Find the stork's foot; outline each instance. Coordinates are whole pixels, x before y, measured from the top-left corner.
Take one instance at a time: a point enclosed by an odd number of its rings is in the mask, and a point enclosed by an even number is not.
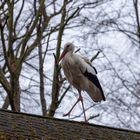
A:
[[[88,120],[86,118],[85,111],[82,113],[84,113],[84,117],[85,121],[83,122],[88,123]]]
[[[68,113],[63,114],[63,117],[67,117],[66,116],[70,117],[70,112],[71,114],[70,110]]]
[[[90,123],[86,120],[84,121],[80,121],[83,123]]]
[[[86,123],[88,123],[88,120],[83,121]]]

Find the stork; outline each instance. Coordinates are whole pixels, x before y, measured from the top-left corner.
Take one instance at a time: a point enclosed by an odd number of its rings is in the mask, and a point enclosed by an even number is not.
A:
[[[87,59],[84,58],[74,52],[75,47],[74,44],[70,43],[66,43],[64,47],[64,50],[60,56],[59,61],[60,62],[61,60],[61,66],[63,70],[67,80],[69,81],[70,85],[73,85],[77,90],[79,94],[79,98],[69,111],[69,112],[63,115],[64,116],[70,115],[71,112],[78,102],[81,101],[84,115],[85,122],[87,122],[84,105],[83,100],[83,98],[81,94],[81,91],[86,91],[91,98],[94,102],[99,102],[102,100],[106,101],[105,100],[105,97],[103,91],[96,74],[97,74],[96,68],[92,66]]]

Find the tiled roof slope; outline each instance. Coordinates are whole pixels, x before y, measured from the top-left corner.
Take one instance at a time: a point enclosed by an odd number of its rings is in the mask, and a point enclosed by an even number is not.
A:
[[[93,124],[89,124],[72,121],[58,119],[52,118],[44,117],[22,113],[15,113],[10,111],[0,110],[0,140],[29,140],[140,140],[140,133],[127,130],[117,129],[109,127],[95,125]]]

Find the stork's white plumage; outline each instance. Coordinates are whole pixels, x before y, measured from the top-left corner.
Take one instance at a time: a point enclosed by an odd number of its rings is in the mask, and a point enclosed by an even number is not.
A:
[[[72,43],[68,43],[66,44],[65,44],[63,53],[61,55],[59,61],[62,60],[61,65],[63,69],[65,75],[70,84],[74,86],[78,91],[79,93],[79,97],[77,101],[73,106],[70,111],[66,114],[63,116],[69,115],[75,106],[79,101],[81,101],[83,109],[85,121],[87,122],[83,101],[83,99],[81,95],[81,91],[86,91],[89,95],[93,101],[98,102],[102,100],[106,101],[105,100],[104,94],[102,88],[96,75],[97,73],[96,69],[91,65],[91,63],[77,54],[73,52],[75,47]]]

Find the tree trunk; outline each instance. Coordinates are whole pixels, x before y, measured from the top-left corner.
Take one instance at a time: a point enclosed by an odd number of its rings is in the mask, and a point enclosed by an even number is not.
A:
[[[52,101],[50,107],[49,113],[48,115],[52,117],[54,116],[55,112],[58,107],[58,100],[60,87],[59,84],[59,76],[60,72],[59,70],[59,66],[57,62],[58,59],[60,55],[60,51],[62,38],[64,30],[65,24],[64,25],[66,13],[66,2],[68,1],[64,0],[63,5],[63,7],[61,19],[60,29],[58,33],[57,41],[56,52],[54,66],[53,80],[52,91]]]
[[[45,95],[44,90],[44,77],[43,64],[42,51],[42,47],[41,42],[38,42],[38,47],[39,61],[39,71],[40,85],[40,99],[42,111],[43,116],[46,116],[47,114],[46,103],[45,97],[44,93]]]
[[[11,70],[10,77],[11,90],[12,100],[14,101],[12,101],[14,105],[14,108],[11,110],[18,112],[20,112],[20,94],[21,92],[19,82],[19,78],[21,71],[21,66],[22,68],[21,64],[18,63],[18,59],[14,58],[14,59],[10,61]]]

